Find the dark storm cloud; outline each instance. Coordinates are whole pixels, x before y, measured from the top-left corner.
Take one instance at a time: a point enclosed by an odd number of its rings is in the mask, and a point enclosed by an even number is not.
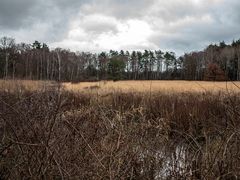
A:
[[[59,19],[65,19],[68,17],[75,14],[82,4],[86,2],[90,2],[91,1],[81,0],[26,0],[1,0],[0,3],[0,27],[2,28],[17,29],[23,26],[24,25],[30,25],[38,22],[44,20],[51,20],[57,17]]]
[[[31,16],[31,8],[33,8],[36,4],[34,1],[30,0],[1,0],[0,3],[0,28],[12,28],[14,29],[20,27],[27,18]]]
[[[79,0],[42,0],[0,0],[0,33],[4,35],[13,36],[17,36],[16,39],[27,42],[32,41],[36,39],[47,42],[53,42],[60,39],[64,38],[69,30],[70,19],[75,16],[78,12],[82,4],[91,1]],[[18,38],[22,36],[24,38]]]
[[[174,50],[180,53],[192,50],[200,50],[210,43],[215,43],[224,40],[228,42],[240,38],[240,0],[131,0],[37,0],[0,0],[0,34],[14,37],[19,41],[23,41],[30,42],[36,39],[46,42],[55,46],[62,45],[67,48],[71,48],[79,50],[89,48],[89,51],[93,50],[110,49],[113,47],[117,48],[142,49],[157,48]],[[141,41],[136,41],[138,37]],[[139,31],[147,31],[142,33]]]
[[[149,15],[153,17],[155,31],[148,40],[156,44],[156,46],[166,49],[172,49],[180,53],[180,54],[194,50],[200,50],[204,48],[211,43],[218,43],[223,40],[229,43],[234,39],[240,39],[240,18],[240,14],[238,10],[240,7],[240,2],[236,0],[210,0],[194,1],[186,0],[188,1],[168,0],[169,3],[162,11],[161,8],[154,12],[155,16]],[[183,2],[186,2],[185,6]],[[171,2],[175,2],[174,4]],[[169,5],[173,4],[172,6]]]

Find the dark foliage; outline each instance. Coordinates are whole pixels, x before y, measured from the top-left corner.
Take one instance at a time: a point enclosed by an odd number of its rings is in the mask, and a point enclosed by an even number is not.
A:
[[[35,41],[32,45],[23,43],[21,44],[16,44],[13,38],[3,37],[0,43],[0,78],[19,79],[46,80],[69,81],[73,82],[107,80],[122,80],[126,79],[137,80],[177,79],[194,80],[240,80],[240,46],[239,41],[234,41],[232,45],[227,45],[222,42],[218,45],[209,45],[204,51],[188,53],[181,57],[177,58],[174,52],[168,52],[145,50],[144,52],[136,51],[130,52],[121,50],[120,52],[111,50],[109,53],[103,52],[99,54],[80,52],[75,53],[68,50],[58,48],[54,50],[50,50],[46,44]],[[218,73],[211,73],[209,68],[214,66],[218,69]]]

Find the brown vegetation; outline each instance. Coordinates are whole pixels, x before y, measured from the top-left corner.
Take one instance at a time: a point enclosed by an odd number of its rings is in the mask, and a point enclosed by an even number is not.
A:
[[[42,90],[48,88],[52,86],[57,86],[55,85],[57,84],[52,81],[41,81],[23,80],[1,80],[0,78],[0,87],[1,91],[10,91],[14,92],[19,91],[26,91],[24,90],[31,91],[35,91]]]
[[[73,93],[62,89],[45,88],[37,91],[0,91],[0,175],[0,179],[48,179],[218,179],[240,179],[239,169],[240,159],[240,151],[239,147],[240,139],[240,124],[239,120],[240,104],[239,94],[228,94],[223,92],[215,93],[166,93],[162,92],[144,93],[119,92],[111,93],[108,97],[101,98],[96,94]]]
[[[240,92],[240,82],[221,82],[199,81],[160,81],[154,80],[156,81],[116,81],[118,82],[111,81],[89,82],[73,83],[63,83],[63,86],[68,90],[76,92],[86,92],[86,89],[95,90],[96,90],[101,93],[110,92],[122,91],[125,92],[144,92],[149,93],[150,91],[153,92],[166,92],[170,93],[175,92],[207,92],[205,91],[214,92],[227,92],[229,91],[230,93],[235,92]],[[93,88],[96,87],[98,88]]]

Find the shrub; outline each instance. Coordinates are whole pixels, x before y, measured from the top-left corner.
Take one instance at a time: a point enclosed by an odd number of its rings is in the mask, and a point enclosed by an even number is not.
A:
[[[240,141],[239,121],[240,99],[238,94],[227,96],[221,93],[217,94],[206,93],[202,94],[190,94],[178,93],[174,94],[154,93],[150,96],[146,93],[138,94],[117,92],[101,98],[97,95],[76,94],[59,89],[48,89],[44,91],[28,92],[0,92],[0,157],[0,173],[1,179],[58,179],[62,178],[71,179],[218,179],[236,179],[240,177],[239,171],[240,157],[239,145]]]

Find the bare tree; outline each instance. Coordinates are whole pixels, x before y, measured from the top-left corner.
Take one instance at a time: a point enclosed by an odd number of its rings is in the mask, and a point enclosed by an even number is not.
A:
[[[61,79],[61,54],[60,56],[61,49],[59,48],[57,48],[56,51],[58,63],[58,80],[60,83]]]
[[[4,75],[6,79],[8,76],[9,60],[10,52],[11,48],[13,48],[15,44],[15,40],[12,38],[6,37],[2,37],[4,38],[1,38],[0,42],[1,42],[0,46],[3,50],[5,54],[5,67],[4,70],[5,68],[4,72],[5,71]]]

